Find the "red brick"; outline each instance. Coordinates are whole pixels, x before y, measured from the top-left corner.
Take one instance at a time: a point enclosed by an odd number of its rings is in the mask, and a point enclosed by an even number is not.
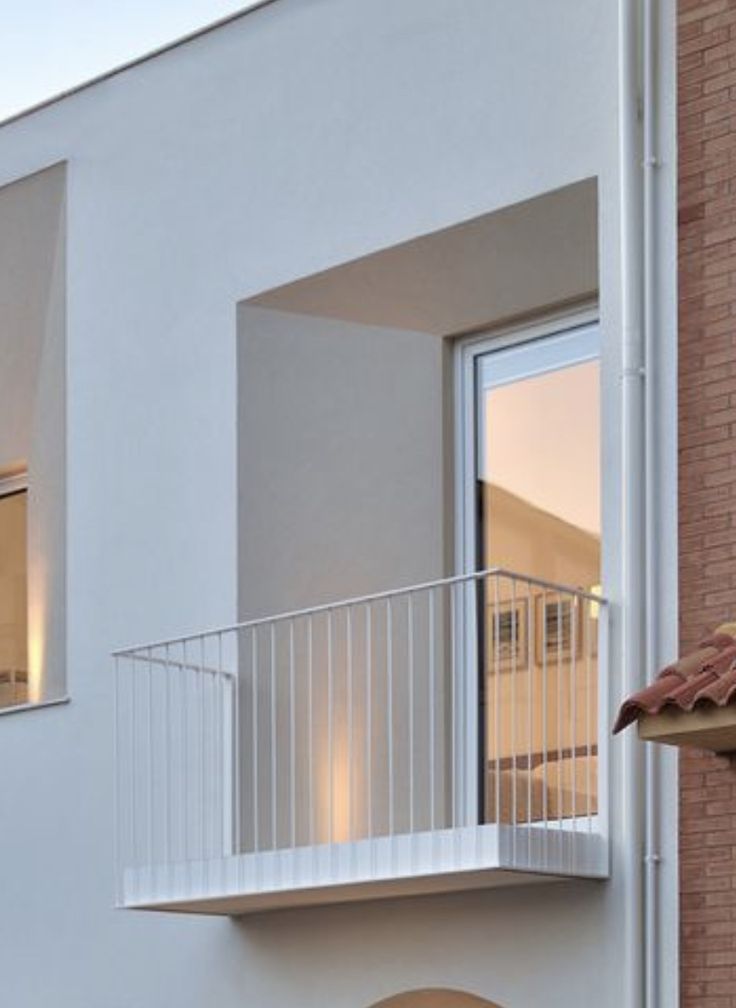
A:
[[[736,612],[736,4],[733,0],[678,0],[678,213],[679,389],[678,434],[679,439],[680,633],[682,650],[695,645],[706,630]],[[680,757],[681,1008],[736,1008],[736,763],[704,753],[686,752]]]

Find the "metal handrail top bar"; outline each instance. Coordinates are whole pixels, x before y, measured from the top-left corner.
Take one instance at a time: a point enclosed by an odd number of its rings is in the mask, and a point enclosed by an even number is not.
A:
[[[584,590],[512,571],[501,566],[467,573],[337,601],[217,627],[172,638],[159,640],[121,648],[111,652],[112,657],[134,657],[140,652],[199,640],[205,638],[310,616],[336,610],[398,597],[409,594],[476,580],[494,576],[511,578],[549,591],[567,594],[604,606],[609,603],[606,598]]]
[[[237,678],[237,674],[227,669],[184,661],[173,658],[168,659],[155,657],[146,653],[146,648],[125,652],[125,657],[151,665],[161,666],[167,668],[173,668],[216,676],[233,679]],[[112,657],[121,657],[120,652],[115,652]],[[194,639],[198,640],[198,634]],[[151,646],[151,650],[155,649]]]

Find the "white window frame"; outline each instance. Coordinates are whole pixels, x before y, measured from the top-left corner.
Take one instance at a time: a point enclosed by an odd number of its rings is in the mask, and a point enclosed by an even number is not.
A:
[[[528,321],[487,330],[457,340],[454,348],[455,450],[455,565],[457,573],[473,573],[477,568],[477,530],[475,508],[475,477],[477,452],[476,419],[476,371],[478,358],[491,352],[526,343],[545,337],[564,334],[576,328],[599,324],[598,304],[588,304],[575,309],[552,312]],[[478,731],[478,676],[470,671],[477,669],[476,634],[469,614],[475,610],[468,603],[458,617],[465,625],[464,631],[454,635],[457,643],[453,659],[455,670],[453,681],[454,736],[459,749],[454,755],[454,765],[459,768],[461,779],[455,800],[454,821],[471,825],[478,822],[479,765],[478,758],[480,741]]]

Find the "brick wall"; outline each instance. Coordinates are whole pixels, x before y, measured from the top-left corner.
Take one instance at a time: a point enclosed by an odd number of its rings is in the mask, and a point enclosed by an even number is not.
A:
[[[678,0],[679,257],[679,425],[680,633],[682,649],[693,646],[707,629],[736,616],[736,0]],[[682,752],[680,766],[681,970],[682,1008],[736,1008],[736,762],[704,754]]]

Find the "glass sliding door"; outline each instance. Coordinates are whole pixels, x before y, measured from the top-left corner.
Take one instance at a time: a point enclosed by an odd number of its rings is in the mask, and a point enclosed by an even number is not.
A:
[[[600,383],[598,327],[592,325],[477,355],[475,367],[475,424],[476,564],[481,569],[497,568],[527,576],[529,581],[500,577],[484,582],[482,605],[485,616],[479,623],[481,792],[479,797],[484,821],[517,823],[562,820],[595,813],[597,769],[597,675],[594,638],[597,634],[595,604],[575,595],[574,589],[599,594],[601,577],[600,458]],[[558,592],[546,583],[561,584],[574,591]]]

